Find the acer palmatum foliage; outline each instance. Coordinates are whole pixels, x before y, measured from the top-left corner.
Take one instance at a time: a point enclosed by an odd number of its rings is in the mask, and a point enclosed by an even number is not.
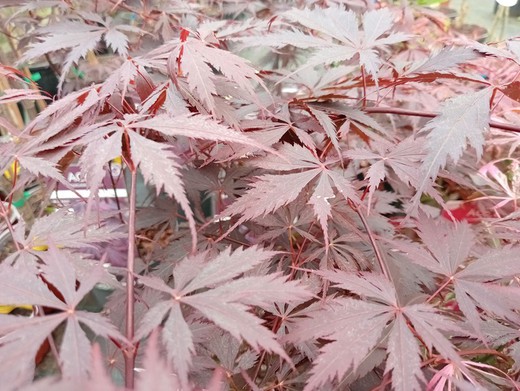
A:
[[[205,390],[496,390],[520,388],[520,225],[519,92],[520,40],[484,45],[450,31],[442,14],[419,8],[358,1],[238,2],[123,1],[101,0],[89,2],[53,1],[4,2],[6,31],[12,44],[19,35],[20,62],[45,59],[59,72],[59,95],[21,129],[7,117],[0,117],[0,125],[9,135],[0,146],[0,171],[3,175],[2,229],[11,249],[0,264],[0,381],[4,390],[72,389]],[[0,105],[45,99],[13,64],[4,64],[0,72],[11,84],[0,97]],[[16,212],[17,200],[37,185],[46,207],[55,189],[65,189],[76,196],[76,204],[60,205],[53,214],[40,207],[30,215]],[[127,195],[106,203],[101,195],[122,180],[109,175],[121,162]],[[87,305],[96,293],[111,291],[100,312]],[[86,191],[78,191],[70,178],[85,177]]]

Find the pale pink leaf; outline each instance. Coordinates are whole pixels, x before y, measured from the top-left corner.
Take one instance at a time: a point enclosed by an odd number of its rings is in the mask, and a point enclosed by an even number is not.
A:
[[[186,286],[194,279],[198,276],[200,272],[210,266],[207,261],[207,253],[200,252],[198,253],[187,257],[175,265],[173,272],[173,277],[176,289],[180,290],[184,290]],[[225,254],[228,253],[228,249],[225,249],[221,252]],[[218,260],[221,257],[217,257]]]
[[[371,298],[391,306],[397,306],[397,298],[395,289],[392,283],[387,279],[384,276],[373,273],[363,273],[353,274],[342,271],[321,271],[316,273],[321,275],[338,286],[358,295],[363,298]]]
[[[308,391],[318,389],[327,382],[337,378],[341,379],[348,371],[356,371],[365,358],[381,341],[384,329],[393,316],[388,310],[388,307],[351,299],[335,300],[327,310],[314,312],[311,317],[297,324],[297,329],[290,336],[291,340],[296,335],[299,339],[309,332],[308,327],[319,332],[313,336],[322,335],[327,339],[332,341],[321,348],[319,356],[314,360],[310,378],[307,382],[304,389]],[[324,330],[319,331],[320,325]],[[298,331],[303,330],[303,334]],[[344,348],[349,345],[349,349]]]
[[[180,172],[180,166],[176,161],[176,156],[167,145],[157,143],[141,136],[136,133],[130,132],[130,143],[132,151],[132,157],[137,165],[138,164],[145,180],[154,184],[159,194],[162,188],[169,195],[175,197],[184,211],[189,224],[192,237],[192,247],[195,248],[197,236],[193,214],[185,191]]]
[[[50,120],[49,124],[45,126],[43,131],[35,137],[35,142],[40,143],[46,143],[50,138],[55,136],[71,125],[75,120],[83,115],[93,107],[101,103],[102,98],[98,93],[95,88],[89,88],[70,94],[50,105],[28,124],[23,133],[28,134],[40,128],[46,121]]]
[[[84,311],[76,311],[76,315],[78,320],[82,325],[86,326],[95,334],[104,338],[110,338],[127,343],[126,337],[122,335],[120,330],[105,316],[101,314]]]
[[[468,286],[463,283],[455,282],[454,287],[454,292],[456,296],[457,303],[460,309],[465,316],[468,322],[473,328],[475,332],[482,341],[487,341],[487,339],[482,331],[482,325],[483,321],[481,317],[475,304],[469,295],[471,291]]]
[[[42,270],[45,275],[45,279],[55,287],[62,295],[66,304],[70,305],[70,303],[74,302],[76,291],[76,273],[69,259],[72,255],[65,250],[59,250],[54,245],[49,246],[47,251],[43,252],[41,256],[46,265],[42,265]]]
[[[165,345],[169,359],[171,360],[183,386],[187,388],[188,382],[188,375],[192,362],[192,356],[195,352],[195,346],[193,342],[193,335],[188,324],[185,321],[179,302],[173,301],[170,312],[162,330],[162,339]]]
[[[127,236],[123,233],[115,230],[121,226],[114,224],[105,224],[99,228],[97,218],[87,218],[81,214],[73,213],[68,210],[63,208],[50,215],[40,218],[35,221],[25,242],[26,247],[31,248],[38,246],[48,246],[53,245],[57,247],[82,248],[92,246],[93,243],[102,243]],[[82,216],[86,221],[77,217]]]
[[[255,91],[253,83],[261,85],[266,89],[261,78],[258,76],[256,71],[247,60],[234,54],[234,53],[217,48],[208,46],[202,42],[197,40],[189,39],[184,45],[185,51],[187,47],[195,51],[194,55],[200,56],[215,69],[223,74],[227,78],[235,83],[243,92],[247,92],[251,98],[255,98]]]
[[[0,286],[3,286],[0,290],[0,303],[7,305],[40,305],[53,308],[64,309],[66,308],[65,304],[61,301],[49,290],[47,286],[42,280],[32,273],[21,268],[19,269],[3,264],[0,268]]]
[[[92,196],[97,195],[97,191],[103,179],[107,173],[106,166],[108,162],[122,155],[122,149],[121,132],[116,132],[113,135],[95,140],[87,144],[86,148],[84,149],[80,158],[79,164]]]
[[[324,175],[321,175],[309,202],[313,207],[314,212],[317,217],[323,231],[325,247],[329,245],[328,234],[328,219],[331,214],[331,206],[329,200],[335,198],[335,195],[331,186],[328,176]]]
[[[273,155],[269,155],[261,159],[255,160],[255,165],[262,168],[279,171],[289,171],[306,168],[309,169],[316,168],[319,164],[319,159],[307,148],[301,146],[295,145],[292,146],[284,143],[279,149],[280,154],[284,159],[280,158],[280,156]],[[284,128],[286,132],[289,128]]]
[[[449,72],[450,69],[458,65],[478,58],[478,55],[476,51],[469,47],[445,47],[425,60],[416,65],[414,63],[412,66],[405,74],[420,73],[443,72]]]
[[[454,285],[457,293],[458,292],[462,295],[467,295],[471,298],[473,303],[467,301],[462,303],[465,307],[461,307],[468,319],[476,330],[480,331],[480,325],[475,313],[477,306],[488,313],[497,315],[500,319],[506,319],[518,323],[520,322],[520,316],[515,312],[520,308],[518,304],[520,299],[520,288],[509,286],[502,286],[497,284],[483,283],[466,280],[456,280]]]
[[[170,366],[161,356],[157,342],[158,335],[154,332],[149,339],[145,352],[145,356],[143,362],[144,368],[138,375],[136,381],[136,391],[147,391],[151,390],[158,391],[165,391],[178,390],[182,389],[177,377],[173,372]]]
[[[428,132],[427,141],[427,154],[421,167],[421,173],[422,179],[417,186],[418,193],[422,193],[431,182],[435,180],[440,169],[446,166],[449,157],[455,163],[460,159],[468,143],[475,149],[478,157],[482,156],[485,134],[489,129],[490,106],[489,101],[493,93],[493,88],[486,88],[479,91],[466,94],[451,99],[444,103],[438,116],[426,124],[422,131]]]
[[[239,340],[244,340],[253,348],[258,351],[262,348],[270,352],[274,352],[290,362],[290,359],[277,341],[274,334],[262,325],[262,320],[248,312],[248,306],[238,303],[220,303],[216,301],[208,301],[207,297],[202,294],[183,298],[183,302],[197,309],[207,318]]]
[[[179,72],[185,74],[190,88],[194,92],[209,111],[213,113],[215,112],[215,100],[214,96],[217,92],[214,81],[214,75],[212,70],[206,62],[205,58],[200,56],[194,48],[188,44],[184,44],[179,47],[177,52],[175,52],[170,61],[173,63],[177,62],[180,56],[180,50],[183,50],[182,60],[180,62],[180,68]]]
[[[446,276],[451,276],[455,274],[458,268],[467,258],[470,252],[471,246],[475,239],[475,236],[468,223],[464,222],[454,225],[446,221],[442,221],[436,222],[430,219],[423,217],[418,221],[419,235],[428,249],[433,255]],[[438,245],[443,242],[443,246]]]
[[[388,7],[383,7],[379,9],[370,11],[363,14],[363,18],[364,38],[363,36],[364,45],[369,46],[378,44],[380,38],[392,28],[394,24],[394,16],[391,9]],[[406,36],[399,34],[391,34],[392,41],[385,41],[385,44],[394,43],[407,39]]]
[[[105,360],[101,352],[100,346],[96,343],[92,346],[91,353],[91,357],[92,367],[90,372],[90,376],[87,388],[92,390],[115,391],[117,390],[111,379],[106,372],[106,368],[103,364]]]
[[[237,302],[249,305],[253,305],[265,308],[270,308],[274,302],[300,302],[314,297],[303,285],[296,281],[286,281],[285,277],[274,274],[270,274],[265,276],[244,277],[199,294],[196,294],[198,298],[204,297],[209,301],[219,301],[225,303],[230,303]]]
[[[295,200],[301,192],[305,186],[319,174],[319,170],[315,169],[297,173],[281,175],[275,175],[267,174],[259,177],[257,181],[252,184],[252,188],[248,191],[234,203],[227,208],[224,214],[231,215],[235,215],[242,214],[244,219],[250,219],[271,213],[282,206]]]
[[[138,328],[136,332],[135,338],[139,340],[145,337],[151,333],[156,328],[161,325],[164,320],[169,313],[170,310],[174,304],[172,300],[168,300],[157,303],[151,308],[147,311],[141,320]]]
[[[134,128],[143,128],[152,129],[162,133],[168,136],[182,136],[206,140],[236,143],[248,145],[262,149],[271,151],[273,150],[258,142],[244,134],[230,128],[217,122],[209,117],[200,115],[181,115],[173,117],[166,114],[162,114],[149,119],[135,122],[130,124],[129,127]]]
[[[42,158],[33,157],[27,156],[19,156],[18,159],[20,166],[37,176],[42,176],[54,179],[60,182],[65,182],[65,179],[54,164]]]
[[[21,61],[25,61],[43,56],[45,54],[59,50],[85,46],[91,48],[91,42],[98,42],[101,38],[102,32],[102,28],[96,26],[88,25],[81,23],[66,22],[59,25],[52,26],[51,28],[59,32],[43,36],[40,42],[36,43],[30,45],[29,49],[25,51]],[[60,27],[68,32],[64,34],[65,31],[59,31]],[[80,57],[72,59],[76,62]]]
[[[305,318],[298,321],[294,330],[287,336],[287,340],[291,342],[300,342],[311,339],[324,338],[332,338],[337,339],[344,338],[348,340],[356,338],[354,329],[350,330],[351,327],[360,327],[354,325],[364,325],[381,316],[386,317],[391,309],[385,305],[348,298],[339,298],[325,304],[322,309],[315,309]]]
[[[328,170],[326,173],[333,183],[336,188],[345,200],[350,199],[356,203],[360,202],[359,198],[350,180],[345,177],[341,171],[337,171]]]
[[[207,286],[216,285],[222,282],[232,279],[262,263],[268,260],[278,253],[271,251],[267,251],[254,247],[245,249],[239,248],[232,252],[230,248],[228,247],[206,265],[182,290],[182,294],[186,294]]]
[[[421,370],[421,363],[420,348],[418,342],[413,334],[410,330],[405,319],[402,314],[398,314],[396,318],[388,339],[388,357],[385,372],[392,372],[392,388],[397,391],[419,391],[424,389],[425,378]]]
[[[340,41],[355,44],[359,42],[358,20],[355,13],[351,10],[345,11],[341,6],[331,6],[333,7],[321,8],[317,7],[313,9],[307,8],[302,10],[294,8],[284,13],[285,17],[312,30],[319,31]]]
[[[463,335],[468,333],[455,324],[454,321],[443,315],[439,314],[435,308],[426,304],[416,304],[405,307],[403,312],[409,320],[416,331],[430,350],[434,346],[442,356],[458,364],[461,364],[461,358],[457,353],[454,346],[441,331],[454,331]]]
[[[458,278],[470,279],[474,281],[481,281],[483,282],[492,281],[505,278],[513,278],[520,274],[520,263],[518,262],[520,255],[520,250],[516,247],[506,247],[501,249],[496,249],[490,250],[479,257],[458,273]]]
[[[91,363],[90,356],[90,343],[84,331],[82,330],[76,317],[73,315],[68,318],[66,327],[60,349],[60,357],[62,364],[63,376],[79,379],[84,378],[88,372]]]
[[[35,357],[39,348],[46,339],[59,324],[63,322],[64,318],[61,314],[42,317],[20,317],[2,314],[0,317],[0,337],[2,340],[0,347],[0,383],[14,388],[20,386],[33,380],[35,365]]]
[[[128,37],[117,29],[117,25],[116,27],[110,28],[104,35],[104,39],[109,46],[113,49],[113,51],[124,57],[128,56]]]
[[[41,91],[30,89],[5,89],[0,97],[0,104],[23,101],[24,100],[44,100],[49,98],[41,94]]]
[[[309,105],[309,109],[312,114],[317,120],[325,132],[327,136],[328,136],[339,155],[341,154],[340,150],[341,150],[338,140],[337,131],[336,126],[329,116],[325,112],[316,109]]]

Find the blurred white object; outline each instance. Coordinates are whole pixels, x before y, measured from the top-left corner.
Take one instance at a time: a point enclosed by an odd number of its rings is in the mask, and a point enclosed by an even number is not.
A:
[[[498,4],[506,7],[510,7],[516,5],[518,2],[518,0],[495,0],[499,3]]]
[[[508,22],[510,11],[510,7],[515,6],[518,2],[518,0],[496,0],[499,5],[496,11],[494,20],[488,36],[488,42],[499,41],[503,39],[504,37]]]

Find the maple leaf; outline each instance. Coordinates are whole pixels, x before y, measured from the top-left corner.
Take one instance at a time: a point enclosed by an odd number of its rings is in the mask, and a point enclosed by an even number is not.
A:
[[[382,333],[386,325],[393,317],[388,306],[346,298],[339,298],[328,304],[327,308],[308,314],[309,318],[303,319],[296,323],[295,328],[287,338],[292,342],[300,342],[308,339],[323,338],[334,341],[322,347],[311,371],[311,378],[306,382],[305,390],[319,389],[325,382],[336,377],[342,378],[351,369],[355,371],[365,357],[382,340]],[[352,349],[343,349],[346,342]]]
[[[375,142],[372,149],[379,152],[375,152],[364,149],[356,149],[347,151],[345,155],[350,158],[358,160],[376,160],[367,171],[366,178],[369,182],[369,200],[368,204],[370,208],[372,196],[380,184],[387,176],[387,167],[391,168],[398,178],[406,184],[417,184],[420,180],[419,174],[417,169],[424,156],[422,149],[422,144],[423,140],[419,139],[408,138],[390,148]]]
[[[37,276],[26,269],[3,266],[0,275],[1,284],[4,288],[0,294],[0,302],[5,303],[39,305],[57,309],[59,313],[40,317],[28,318],[9,315],[2,316],[0,322],[0,334],[4,342],[0,348],[0,360],[3,368],[13,358],[12,353],[13,347],[21,351],[18,355],[21,360],[16,368],[11,367],[14,373],[19,373],[19,370],[29,370],[28,375],[32,378],[34,359],[37,350],[54,329],[63,322],[67,323],[60,349],[60,360],[62,364],[62,373],[64,377],[84,377],[90,367],[89,353],[91,344],[81,324],[85,325],[96,334],[106,338],[110,337],[122,341],[126,340],[108,320],[101,315],[75,309],[79,303],[101,278],[105,272],[101,266],[92,269],[90,275],[82,276],[77,274],[70,260],[72,255],[64,250],[59,250],[51,245],[46,252],[41,252],[40,256],[44,263],[40,266],[42,277]],[[30,337],[31,343],[21,348],[19,341]],[[49,289],[50,285],[62,296],[62,301]],[[81,284],[76,289],[76,279]],[[27,373],[21,377],[27,379]]]
[[[484,315],[479,309],[504,319],[518,323],[520,318],[515,311],[518,309],[518,298],[520,294],[520,289],[513,286],[505,286],[499,282],[512,278],[520,271],[517,260],[520,249],[513,247],[496,250],[490,250],[477,257],[471,256],[471,245],[475,240],[475,235],[467,222],[461,222],[455,225],[448,222],[436,223],[423,217],[418,223],[418,233],[426,248],[404,242],[395,241],[391,243],[404,253],[410,260],[445,278],[445,286],[452,285],[458,305],[479,337],[485,341],[488,340],[481,329]],[[439,245],[442,241],[443,247]]]
[[[195,93],[210,112],[215,114],[217,107],[216,99],[217,91],[217,83],[220,78],[214,71],[220,72],[224,78],[240,89],[234,93],[246,94],[253,102],[258,102],[255,91],[255,85],[259,85],[268,91],[262,80],[258,76],[256,70],[250,65],[248,61],[232,53],[210,45],[200,40],[189,37],[177,46],[170,55],[168,62],[169,73],[172,78],[185,75],[191,91]]]
[[[341,115],[345,117],[345,122],[338,130],[338,135],[345,137],[351,130],[352,125],[354,125],[356,130],[362,133],[368,140],[372,140],[376,143],[375,149],[388,148],[392,148],[394,143],[398,141],[398,140],[389,141],[387,132],[384,127],[372,118],[362,111],[344,104],[335,102],[328,103],[330,104],[314,103],[311,106],[319,109],[331,114]]]
[[[179,163],[176,162],[176,155],[172,152],[167,144],[161,144],[147,139],[134,132],[128,132],[134,162],[139,166],[145,180],[154,184],[158,195],[163,187],[168,195],[175,197],[184,211],[189,224],[193,240],[192,247],[195,248],[196,244],[197,233],[195,227],[195,221],[185,191],[181,176]]]
[[[248,132],[251,137],[260,140],[265,140],[267,145],[271,145],[279,141],[286,134],[295,135],[301,144],[312,150],[317,149],[314,141],[303,127],[299,126],[298,122],[293,120],[291,111],[288,103],[284,103],[280,107],[278,111],[272,116],[271,121],[251,121],[246,128],[260,128],[263,130],[259,132]]]
[[[473,60],[479,57],[477,53],[473,48],[467,47],[446,47],[435,53],[434,53],[427,59],[411,65],[402,76],[410,74],[427,73],[439,72],[444,73],[453,73],[450,69],[455,67],[460,64]]]
[[[120,126],[129,129],[153,129],[167,136],[182,136],[217,141],[224,141],[249,145],[261,149],[272,151],[270,148],[266,147],[245,135],[220,124],[208,117],[200,116],[183,115],[172,117],[166,114],[162,114],[150,119],[138,120],[130,119]],[[185,211],[190,222],[193,226],[189,204],[184,193],[184,187],[179,170],[180,166],[176,162],[176,156],[169,148],[168,144],[160,144],[149,140],[134,133],[129,133],[131,145],[135,148],[136,158],[146,179],[154,183],[159,191],[162,187],[170,195],[174,195]],[[87,179],[91,194],[95,194],[98,187],[106,171],[105,164],[114,158],[121,155],[121,141],[122,133],[121,128],[109,124],[98,129],[94,137],[88,138],[84,141],[89,141],[83,152],[80,162]],[[167,157],[170,172],[161,179],[159,175],[164,163],[163,158],[156,160],[163,154]],[[141,155],[145,150],[152,151]],[[143,160],[141,156],[149,156]]]
[[[180,262],[173,270],[174,288],[169,287],[161,280],[150,277],[139,277],[140,281],[150,287],[170,295],[170,298],[159,302],[145,315],[136,334],[136,338],[142,338],[147,335],[167,318],[166,322],[161,332],[168,354],[183,384],[187,384],[187,378],[195,349],[191,329],[186,320],[183,308],[187,306],[198,310],[202,315],[239,340],[245,340],[257,351],[262,348],[270,352],[274,352],[288,360],[288,357],[271,332],[261,325],[262,321],[248,311],[251,305],[266,307],[282,297],[285,302],[300,301],[310,298],[311,294],[295,282],[288,282],[279,274],[245,277],[237,280],[233,279],[273,257],[276,252],[261,250],[253,247],[248,249],[238,249],[233,252],[228,248],[211,261],[205,262],[202,257],[188,258]]]
[[[0,115],[0,126],[14,137],[0,139],[0,177],[0,205],[5,222],[0,221],[0,248],[7,256],[0,265],[0,309],[15,311],[0,316],[0,382],[7,391],[118,389],[110,379],[124,375],[127,387],[136,375],[135,390],[204,389],[215,391],[236,384],[256,391],[278,385],[301,389],[390,388],[403,391],[457,387],[462,390],[505,389],[517,386],[494,360],[482,362],[479,351],[514,360],[513,370],[520,368],[518,261],[519,212],[496,195],[514,199],[518,184],[516,149],[518,86],[514,79],[519,63],[520,41],[508,40],[500,47],[474,43],[460,37],[456,48],[436,25],[434,31],[446,45],[428,45],[433,12],[388,6],[362,14],[353,13],[355,1],[305,2],[299,10],[283,1],[257,2],[225,0],[219,8],[206,2],[101,0],[92,2],[4,0],[0,6],[16,6],[6,28],[28,33],[28,57],[44,55],[65,66],[61,81],[76,62],[79,70],[69,85],[89,83],[95,72],[111,70],[80,62],[102,43],[122,65],[99,83],[54,101],[23,128]],[[82,256],[125,235],[99,212],[113,202],[93,203],[113,158],[120,156],[162,195],[136,213],[135,236],[138,253],[131,270],[118,267],[102,268],[96,258]],[[65,207],[43,219],[25,215],[35,197],[18,210],[18,194],[36,183],[45,195],[56,180],[72,189],[62,176],[77,157],[91,195],[85,209],[93,214],[69,213]],[[466,200],[466,190],[489,186],[487,197],[470,202],[474,212],[485,215],[472,225],[427,219],[416,211],[417,206],[434,216],[438,208],[420,197],[429,193],[442,208],[455,192]],[[0,64],[0,74],[19,89],[4,89],[0,101],[5,106],[39,97],[21,71]],[[34,381],[35,357],[43,342],[58,331],[57,349],[52,348],[61,377]],[[129,290],[115,290],[101,314],[82,311],[87,291],[97,288],[87,299],[97,296],[103,286],[116,287],[129,272],[134,276],[134,304]],[[364,181],[372,213],[361,223],[354,208]],[[131,20],[156,34],[134,43],[128,38],[141,30],[128,24],[119,25],[107,15]],[[479,170],[474,163],[489,146],[509,147],[492,149],[492,160]],[[126,341],[119,333],[132,323],[139,325],[134,341]],[[409,37],[394,31],[402,28],[422,35],[409,45],[398,44]],[[111,216],[126,217],[126,200],[119,198]],[[227,49],[242,51],[264,67],[257,69]],[[375,273],[374,252],[387,267],[388,277]],[[93,334],[98,335],[105,355],[91,348]],[[180,208],[185,212],[192,238],[177,217]],[[509,136],[488,135],[487,128],[497,126]],[[224,246],[220,239],[244,246],[234,251]],[[124,59],[138,47],[143,56]],[[489,121],[489,105],[500,119]],[[280,252],[249,247],[253,242]],[[33,316],[18,316],[29,308],[34,308]],[[415,216],[400,219],[407,207]],[[484,184],[477,172],[490,176]],[[157,35],[170,42],[159,45]],[[453,97],[439,106],[441,97]]]
[[[87,112],[102,103],[103,99],[93,87],[72,94],[49,106],[30,122],[19,136],[19,142],[6,144],[9,148],[0,157],[0,170],[5,170],[15,162],[24,170],[35,176],[42,175],[58,181],[66,187],[71,188],[70,184],[66,181],[57,166],[61,159],[77,144],[83,139],[88,139],[89,134],[105,126],[107,122],[102,122],[95,124],[73,126],[78,117],[88,118]]]
[[[41,92],[37,90],[27,89],[5,89],[0,97],[0,104],[4,104],[13,102],[17,102],[25,100],[44,100],[49,98],[41,94]]]
[[[484,142],[484,133],[489,130],[489,123],[490,109],[489,104],[492,94],[492,88],[485,88],[480,91],[466,94],[450,99],[444,103],[438,116],[427,123],[421,132],[428,132],[426,147],[427,152],[420,170],[420,174],[423,179],[416,185],[417,193],[413,200],[414,206],[418,203],[421,195],[436,178],[439,170],[446,165],[448,158],[457,163],[466,147],[468,142],[476,151],[478,159],[482,155]]]
[[[64,208],[52,214],[36,220],[26,238],[22,239],[20,243],[28,250],[33,251],[34,248],[51,246],[73,248],[83,248],[125,237],[123,233],[117,231],[120,225],[103,224],[103,226],[98,226],[101,221],[96,218],[81,219],[82,215],[78,213],[72,213]]]
[[[54,179],[60,182],[64,183],[65,179],[61,173],[60,173],[55,164],[41,158],[26,156],[18,156],[18,162],[20,166],[34,175],[38,176],[42,176]]]
[[[397,391],[420,390],[425,382],[425,378],[421,371],[420,348],[407,324],[407,320],[402,314],[398,314],[388,338],[388,359],[386,365],[385,372],[392,372],[392,388]]]
[[[359,201],[356,193],[350,182],[339,173],[328,168],[312,152],[305,148],[297,146],[290,146],[284,145],[280,150],[285,161],[277,157],[271,157],[257,160],[255,164],[263,168],[280,171],[303,170],[298,172],[281,175],[265,174],[258,177],[249,190],[226,209],[222,214],[228,216],[242,215],[237,224],[275,211],[282,206],[291,203],[297,198],[304,188],[317,178],[317,182],[309,202],[313,207],[314,212],[319,221],[324,233],[326,246],[328,246],[328,227],[327,220],[331,213],[330,199],[336,196],[332,189],[332,184],[346,200]]]
[[[116,52],[121,56],[126,57],[128,53],[128,37],[120,31],[144,33],[144,31],[136,27],[124,25],[116,25],[112,26],[112,19],[109,17],[105,20],[98,15],[86,12],[81,12],[81,16],[85,21],[69,20],[62,21],[40,29],[37,32],[41,41],[30,45],[20,60],[20,62],[25,62],[52,52],[65,49],[70,49],[64,62],[58,86],[59,90],[73,64],[78,62],[82,58],[86,57],[87,53],[95,50],[102,39]],[[95,22],[90,24],[86,22]]]
[[[327,114],[322,111],[316,109],[311,106],[309,106],[310,113],[315,117],[331,141],[338,154],[341,155],[340,149],[341,150],[340,146],[338,142],[337,130],[335,124]]]
[[[126,126],[136,129],[141,128],[153,129],[167,136],[182,136],[206,140],[236,143],[252,146],[267,151],[274,152],[271,148],[267,147],[244,134],[219,123],[207,116],[197,115],[180,115],[173,117],[166,114],[161,114],[149,119],[134,121]]]
[[[122,132],[115,126],[101,127],[97,129],[94,137],[86,137],[82,140],[87,144],[81,155],[79,162],[83,176],[86,180],[90,193],[89,199],[97,195],[99,187],[106,174],[106,164],[116,158],[122,156]]]
[[[143,370],[136,379],[136,389],[141,391],[150,390],[167,391],[165,390],[181,389],[181,385],[176,375],[171,370],[170,365],[161,357],[157,341],[157,334],[155,331],[148,339],[145,355],[143,362],[144,366]]]
[[[261,226],[266,227],[265,232],[260,235],[259,240],[274,240],[282,235],[291,235],[294,237],[299,235],[311,241],[317,241],[314,237],[306,232],[314,219],[312,211],[308,210],[303,202],[297,202],[297,201],[281,208],[274,213],[255,219],[255,222]]]
[[[87,116],[88,111],[102,104],[107,95],[101,94],[93,87],[89,87],[78,91],[74,92],[59,100],[50,105],[31,121],[23,131],[22,136],[28,137],[28,135],[34,136],[28,141],[29,145],[40,145],[56,136],[75,122],[79,118],[83,118]]]
[[[434,346],[442,355],[458,364],[462,364],[460,359],[449,340],[441,334],[441,330],[450,330],[464,333],[455,323],[445,316],[438,314],[436,309],[426,304],[399,306],[394,288],[391,282],[380,275],[372,273],[352,274],[340,271],[316,272],[340,287],[357,295],[366,300],[350,298],[337,298],[309,313],[308,317],[296,322],[294,330],[288,335],[287,340],[291,342],[300,342],[310,339],[321,338],[332,341],[322,347],[311,371],[311,377],[306,384],[305,390],[319,389],[326,382],[335,378],[343,378],[347,372],[356,372],[362,363],[372,351],[380,347],[384,340],[388,338],[387,352],[388,356],[386,372],[392,371],[393,387],[398,390],[421,390],[425,378],[421,371],[420,349],[415,336],[407,326],[407,322],[411,323],[418,335],[425,340],[430,349]],[[343,349],[350,345],[353,349]],[[410,364],[402,366],[404,362]]]
[[[387,7],[365,13],[362,17],[363,33],[359,29],[357,15],[351,10],[346,11],[342,6],[332,6],[334,7],[307,9],[302,10],[293,9],[282,14],[288,20],[325,35],[329,39],[305,34],[299,31],[290,31],[270,34],[266,37],[244,38],[240,39],[247,45],[270,46],[280,48],[287,45],[291,45],[300,48],[313,48],[315,52],[303,67],[299,68],[295,73],[310,67],[347,61],[358,55],[360,65],[377,80],[378,71],[382,61],[375,49],[407,40],[409,36],[399,33],[394,33],[384,36],[393,26],[393,18],[392,13]]]
[[[180,166],[176,161],[177,156],[172,152],[167,144],[161,144],[150,140],[134,132],[129,132],[132,155],[139,166],[145,179],[155,184],[158,194],[163,187],[165,192],[176,199],[185,212],[192,234],[192,247],[195,248],[197,236],[193,214],[185,192],[185,188],[181,178]],[[173,118],[167,115],[160,115],[150,119],[139,121],[131,121],[123,126],[136,129],[145,128],[155,130],[167,136],[182,136],[209,140],[233,142],[254,146],[261,149],[272,151],[272,149],[262,145],[242,134],[216,122],[208,117],[198,116],[178,116]]]

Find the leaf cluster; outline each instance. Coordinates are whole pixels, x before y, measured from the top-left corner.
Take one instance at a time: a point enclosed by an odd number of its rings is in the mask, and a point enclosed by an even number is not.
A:
[[[205,390],[496,390],[520,388],[520,215],[516,207],[520,194],[520,128],[518,84],[520,45],[516,39],[489,45],[462,39],[445,27],[443,16],[417,7],[361,7],[357,1],[256,2],[151,0],[146,2],[101,0],[93,2],[26,0],[21,4],[1,3],[11,13],[4,25],[28,36],[20,42],[20,63],[43,58],[60,68],[58,96],[43,105],[43,93],[18,69],[1,64],[0,73],[11,85],[0,97],[2,107],[36,99],[45,107],[20,128],[7,116],[0,116],[0,127],[7,134],[0,146],[0,238],[10,250],[0,263],[0,382],[6,390],[70,389]],[[30,189],[38,189],[40,209],[16,202]],[[76,200],[65,204],[56,199],[57,189],[67,189]],[[77,166],[86,188],[79,190],[69,178]],[[103,292],[110,294],[93,310],[91,303]],[[126,195],[118,195],[117,181],[125,181]],[[49,377],[41,375],[46,363],[53,368]],[[108,202],[102,195],[107,189],[116,194]],[[121,165],[122,175],[114,179],[114,165]],[[97,68],[97,77],[82,70]]]

